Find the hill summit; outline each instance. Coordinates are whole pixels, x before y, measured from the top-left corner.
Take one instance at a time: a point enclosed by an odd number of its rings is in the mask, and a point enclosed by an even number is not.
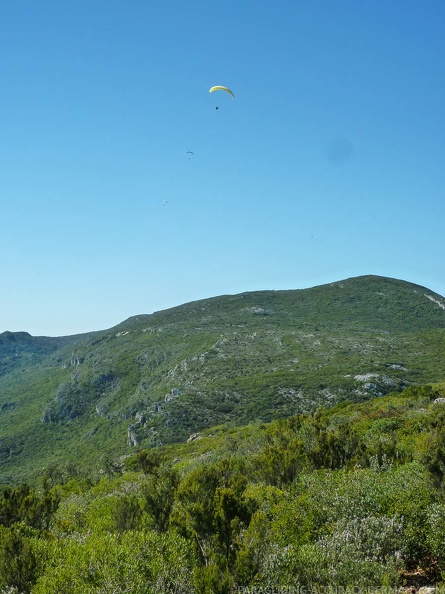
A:
[[[109,330],[62,338],[32,337],[26,333],[3,333],[0,337],[0,481],[10,482],[23,472],[24,477],[38,467],[57,460],[81,460],[88,464],[101,455],[124,455],[139,447],[153,447],[187,439],[192,435],[220,424],[244,424],[286,417],[344,401],[361,401],[402,389],[406,386],[443,380],[445,365],[445,298],[423,287],[400,280],[375,276],[362,276],[303,290],[259,291],[203,299],[159,312],[134,316]]]

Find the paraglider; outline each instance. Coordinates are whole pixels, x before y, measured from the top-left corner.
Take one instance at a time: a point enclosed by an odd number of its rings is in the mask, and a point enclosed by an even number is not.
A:
[[[233,100],[235,98],[234,94],[229,88],[222,86],[218,85],[210,88],[209,92],[212,93],[215,91],[224,91],[228,93],[232,96]]]
[[[231,95],[233,99],[235,98],[234,93],[228,88],[224,86],[218,85],[216,86],[214,86],[209,89],[209,92],[212,93],[215,91],[224,91]],[[216,106],[215,109],[218,110],[220,106]]]
[[[188,151],[184,154],[188,155],[188,157],[189,161],[191,157],[189,156],[192,155],[194,156],[194,154],[192,151]]]

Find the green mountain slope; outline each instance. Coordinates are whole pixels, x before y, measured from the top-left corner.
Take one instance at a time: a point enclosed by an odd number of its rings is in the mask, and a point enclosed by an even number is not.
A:
[[[14,350],[0,350],[1,361],[8,361],[0,378],[0,482],[15,482],[54,460],[76,460],[90,465],[105,452],[113,456],[133,452],[135,447],[150,447],[187,439],[193,433],[222,423],[243,424],[256,420],[267,421],[347,400],[360,401],[398,390],[405,386],[438,381],[445,376],[445,299],[423,287],[388,278],[365,276],[304,290],[254,292],[206,299],[149,315],[136,316],[107,331],[63,339],[55,347],[54,339],[15,336],[22,347],[20,365],[13,365]],[[37,361],[30,358],[38,351]]]

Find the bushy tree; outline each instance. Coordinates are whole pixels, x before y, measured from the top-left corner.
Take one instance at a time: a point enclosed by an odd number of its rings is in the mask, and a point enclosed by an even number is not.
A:
[[[37,577],[37,560],[33,550],[30,537],[25,533],[29,532],[24,525],[16,524],[8,528],[0,527],[0,586],[16,587],[25,594],[31,591],[31,589]]]
[[[141,495],[145,511],[152,517],[155,527],[160,531],[166,531],[169,525],[172,510],[179,482],[179,477],[176,471],[166,466],[162,467],[153,468],[151,474],[148,475],[141,488]]]
[[[193,594],[193,572],[194,564],[192,547],[187,541],[174,533],[162,535],[152,531],[128,531],[121,535],[115,534],[92,535],[81,539],[71,538],[47,544],[49,550],[46,570],[33,588],[33,594],[105,594],[127,592],[134,594]]]

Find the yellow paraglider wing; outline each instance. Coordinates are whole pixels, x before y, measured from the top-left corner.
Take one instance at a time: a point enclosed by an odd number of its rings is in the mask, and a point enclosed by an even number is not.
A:
[[[211,93],[219,90],[224,91],[228,93],[233,97],[231,98],[235,98],[235,97],[232,91],[226,87],[217,85],[219,86],[214,86],[210,88],[209,92]]]

